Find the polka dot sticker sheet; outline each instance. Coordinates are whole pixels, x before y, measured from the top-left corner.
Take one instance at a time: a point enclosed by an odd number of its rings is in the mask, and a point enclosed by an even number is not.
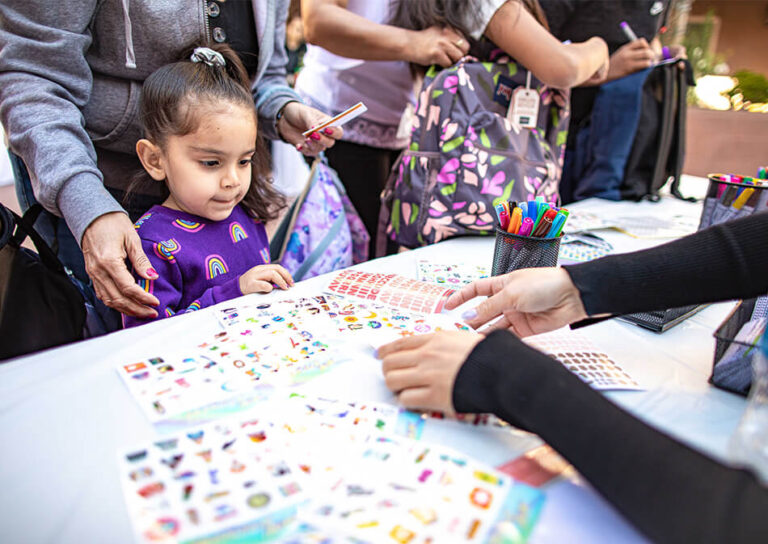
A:
[[[643,390],[636,381],[632,378],[614,361],[606,354],[591,343],[588,338],[576,332],[565,329],[560,330],[525,338],[526,343],[548,354],[556,359],[585,382],[594,388],[600,390]]]
[[[440,313],[446,301],[454,290],[444,286],[430,284],[395,274],[370,273],[346,269],[335,275],[328,286],[328,290],[337,294],[359,298],[419,313]]]
[[[417,263],[417,279],[421,281],[454,287],[458,288],[462,286],[473,282],[479,279],[490,277],[490,268],[486,266],[476,265],[464,263],[438,263],[427,260],[419,260]]]

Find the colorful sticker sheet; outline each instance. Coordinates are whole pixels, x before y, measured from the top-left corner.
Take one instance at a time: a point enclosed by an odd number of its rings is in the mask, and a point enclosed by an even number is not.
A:
[[[120,473],[127,504],[140,542],[236,541],[261,542],[377,542],[413,543],[436,542],[524,542],[535,524],[544,501],[544,494],[452,449],[388,433],[386,426],[396,415],[357,405],[354,418],[339,418],[337,413],[347,411],[346,403],[326,403],[317,411],[298,413],[319,406],[315,400],[291,399],[286,412],[271,410],[268,419],[253,414],[191,430],[125,451],[120,457]],[[345,422],[341,425],[317,424],[323,420]],[[364,413],[371,416],[363,422],[354,420]]]
[[[448,297],[453,293],[453,289],[439,285],[435,285],[394,274],[371,273],[348,269],[336,274],[331,280],[328,290],[336,294],[359,298],[418,313],[440,313]]]
[[[635,380],[628,375],[617,363],[601,350],[594,346],[588,338],[576,332],[565,329],[560,329],[552,332],[529,337],[524,339],[529,344],[550,355],[559,361],[571,371],[595,389],[604,390],[637,390],[641,389]]]
[[[438,263],[427,260],[419,260],[417,263],[417,280],[456,288],[490,276],[490,267],[464,263]]]

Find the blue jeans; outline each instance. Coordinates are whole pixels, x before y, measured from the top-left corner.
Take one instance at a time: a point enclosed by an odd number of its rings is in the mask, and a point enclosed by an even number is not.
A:
[[[98,336],[121,328],[121,318],[119,312],[107,307],[96,297],[92,283],[86,272],[82,252],[76,240],[63,219],[43,209],[34,226],[35,229],[56,254],[69,273],[71,279],[79,289],[85,300],[87,311],[85,337]],[[28,172],[21,158],[9,151],[10,160],[15,180],[15,187],[18,201],[23,213],[33,205],[38,203],[34,196]]]

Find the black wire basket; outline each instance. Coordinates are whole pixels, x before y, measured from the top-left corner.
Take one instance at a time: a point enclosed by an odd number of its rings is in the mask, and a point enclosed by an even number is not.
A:
[[[560,244],[562,236],[554,238],[548,238],[521,236],[506,232],[496,227],[496,239],[492,267],[492,276],[501,275],[522,268],[547,267],[554,267],[557,263]]]

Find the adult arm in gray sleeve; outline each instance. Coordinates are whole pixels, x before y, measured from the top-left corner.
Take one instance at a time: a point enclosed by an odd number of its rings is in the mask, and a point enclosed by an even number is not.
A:
[[[8,137],[11,150],[22,158],[29,170],[35,196],[46,209],[64,218],[79,243],[85,230],[95,218],[110,212],[123,210],[104,188],[102,176],[97,167],[95,149],[84,127],[85,122],[80,110],[89,100],[93,76],[84,56],[92,41],[88,26],[96,8],[97,0],[59,0],[52,2],[41,0],[4,0],[0,5],[0,95],[0,116]]]

